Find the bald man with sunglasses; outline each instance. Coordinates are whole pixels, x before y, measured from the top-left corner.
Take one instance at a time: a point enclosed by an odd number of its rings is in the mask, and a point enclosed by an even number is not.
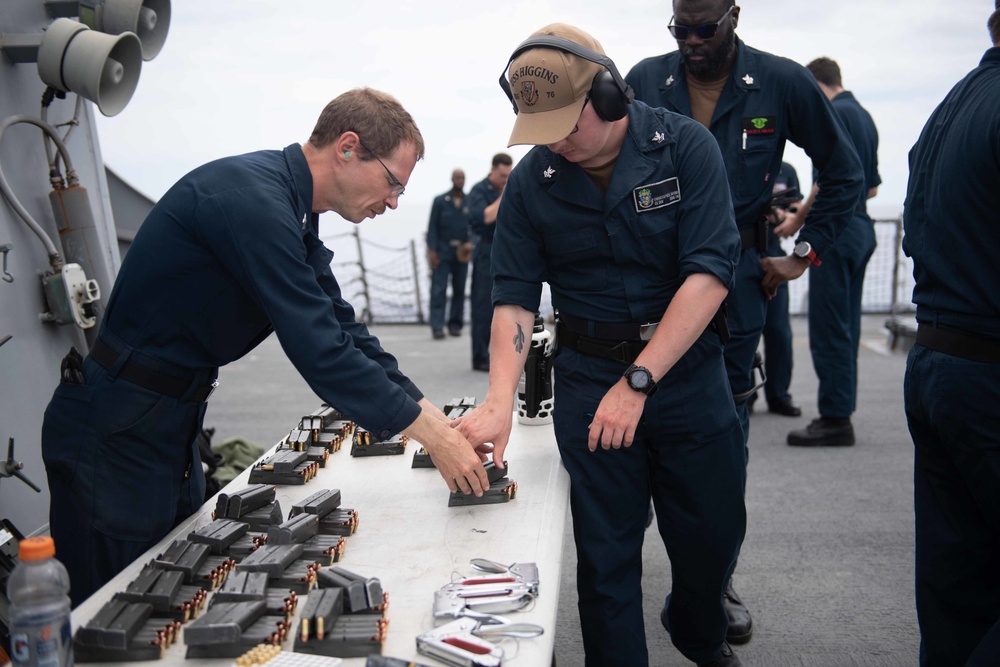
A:
[[[800,277],[810,266],[817,265],[849,220],[864,187],[862,168],[853,144],[828,101],[807,69],[791,61],[747,46],[735,35],[741,8],[731,0],[674,0],[669,30],[678,45],[676,51],[642,60],[625,76],[639,100],[694,118],[712,132],[722,150],[742,245],[735,286],[725,303],[731,336],[725,347],[727,372],[746,440],[749,435],[747,399],[755,391],[752,370],[766,315],[766,305],[781,283]],[[786,257],[767,257],[766,216],[787,140],[803,148],[818,171],[819,194],[797,238],[794,252]],[[730,623],[727,639],[732,643],[747,643],[752,637],[752,618],[730,584],[724,597]],[[786,224],[793,227],[795,214],[790,214]]]

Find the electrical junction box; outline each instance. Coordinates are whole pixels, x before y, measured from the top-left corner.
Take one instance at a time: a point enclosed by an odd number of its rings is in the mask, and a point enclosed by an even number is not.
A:
[[[74,324],[83,329],[91,328],[96,324],[97,318],[90,304],[100,300],[100,287],[96,280],[88,279],[80,264],[70,263],[64,265],[58,273],[43,275],[42,280],[46,300],[49,311],[38,316],[44,321],[63,325]]]

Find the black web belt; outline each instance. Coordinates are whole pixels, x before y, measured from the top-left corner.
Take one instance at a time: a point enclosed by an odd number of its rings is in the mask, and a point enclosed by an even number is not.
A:
[[[199,402],[206,402],[219,383],[215,382],[205,385],[192,387],[194,376],[184,379],[150,369],[129,358],[118,371],[117,376],[127,381],[154,392],[178,399]],[[112,370],[118,361],[120,354],[97,338],[88,355],[107,370]]]
[[[934,327],[919,322],[916,337],[916,343],[933,350],[972,361],[995,364],[1000,362],[1000,340],[988,339],[964,333],[953,329]]]
[[[741,244],[741,250],[756,247],[760,253],[766,253],[769,241],[767,233],[767,228],[768,224],[765,217],[761,216],[755,224],[750,226],[739,229]]]
[[[589,355],[621,362],[627,364],[632,364],[646,346],[656,326],[654,322],[642,325],[625,323],[619,324],[611,323],[593,322],[559,313],[557,324],[557,335],[558,345]]]

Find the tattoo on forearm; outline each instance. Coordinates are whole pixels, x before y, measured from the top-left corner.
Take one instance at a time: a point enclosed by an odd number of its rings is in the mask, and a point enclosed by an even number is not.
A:
[[[517,352],[520,354],[523,349],[525,340],[525,336],[521,326],[518,322],[516,325],[517,329],[517,333],[513,336],[513,343]]]

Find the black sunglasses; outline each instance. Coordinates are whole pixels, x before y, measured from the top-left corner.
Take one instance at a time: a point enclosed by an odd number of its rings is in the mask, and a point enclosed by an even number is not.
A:
[[[390,191],[391,196],[396,197],[403,196],[405,189],[405,187],[388,168],[385,164],[363,141],[359,135],[358,140],[361,146],[370,153],[383,167],[388,175],[392,184],[392,187]]]
[[[675,39],[683,41],[687,39],[692,31],[700,40],[708,40],[713,38],[716,34],[723,21],[731,14],[735,7],[733,4],[719,20],[714,23],[709,23],[696,26],[686,26],[673,23],[674,18],[672,17],[668,29]]]

